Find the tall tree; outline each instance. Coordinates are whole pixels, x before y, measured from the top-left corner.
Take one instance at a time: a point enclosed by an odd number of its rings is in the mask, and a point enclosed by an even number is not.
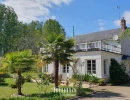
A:
[[[15,13],[14,9],[8,6],[6,6],[2,4],[0,4],[0,50],[1,48],[0,52],[1,50],[0,54],[5,54],[3,53],[11,52],[14,46],[13,44],[15,39],[16,39],[17,33],[17,26],[18,22],[16,13]]]
[[[64,34],[65,35],[66,34],[64,29],[60,24],[58,21],[51,19],[50,19],[45,22],[43,30],[44,30],[44,34],[52,34],[50,33],[54,34],[52,33],[60,34]]]
[[[18,46],[19,50],[30,49],[31,49],[33,53],[38,53],[39,49],[40,49],[39,44],[39,43],[44,42],[44,39],[42,31],[43,30],[42,27],[42,23],[37,21],[36,22],[32,22],[28,24],[24,24],[22,23],[20,24],[21,36],[17,39],[19,39],[18,44]]]
[[[71,62],[71,57],[74,52],[74,50],[72,50],[72,48],[74,45],[74,40],[72,39],[65,39],[67,38],[63,35],[65,34],[61,34],[51,33],[52,34],[48,34],[45,38],[46,38],[46,44],[43,45],[44,50],[42,52],[43,56],[43,60],[47,63],[48,63],[48,64],[53,62],[54,66],[55,83],[55,88],[58,88],[58,76],[59,64],[60,64],[64,65],[69,64],[70,60]]]
[[[21,85],[25,82],[24,81],[22,74],[21,74],[23,70],[27,68],[30,69],[31,69],[31,65],[33,65],[35,61],[35,59],[33,55],[32,54],[31,50],[27,50],[23,51],[19,52],[19,51],[8,53],[5,55],[5,62],[4,63],[5,65],[13,70],[15,71],[13,72],[17,72],[18,78],[16,79],[16,83],[18,91],[18,95],[22,95],[21,89]]]

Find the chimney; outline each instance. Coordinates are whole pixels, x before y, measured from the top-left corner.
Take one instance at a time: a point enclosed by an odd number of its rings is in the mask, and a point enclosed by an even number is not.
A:
[[[125,30],[126,28],[126,19],[125,21],[124,16],[121,21],[121,26],[122,30]]]

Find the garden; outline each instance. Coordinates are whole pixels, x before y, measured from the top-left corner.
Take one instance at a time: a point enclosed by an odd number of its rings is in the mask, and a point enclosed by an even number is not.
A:
[[[0,74],[2,78],[0,78],[0,99],[3,100],[31,100],[29,99],[34,100],[38,99],[43,100],[64,100],[68,98],[71,98],[77,96],[77,90],[76,86],[59,85],[60,90],[61,89],[64,89],[69,88],[76,89],[76,91],[72,92],[67,91],[65,92],[66,91],[56,92],[54,90],[54,84],[50,77],[46,74],[39,75],[39,74],[35,72],[29,72],[33,74],[22,73],[25,78],[25,82],[22,86],[22,93],[25,94],[20,96],[18,95],[17,94],[17,87],[15,83],[16,83],[16,79],[14,77],[15,74],[10,74],[2,73]],[[82,88],[82,95],[86,95],[91,93],[94,92],[90,89],[86,88]],[[31,79],[36,79],[36,77],[40,79],[41,80],[45,80],[42,82],[32,82]],[[48,78],[45,78],[46,77]]]

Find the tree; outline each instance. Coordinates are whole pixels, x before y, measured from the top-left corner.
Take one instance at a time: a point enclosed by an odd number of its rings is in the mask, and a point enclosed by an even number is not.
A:
[[[60,25],[58,21],[50,19],[45,22],[43,30],[45,30],[43,32],[45,35],[53,33],[52,34],[54,33],[59,34],[64,34],[65,35],[66,34],[64,28]]]
[[[5,63],[7,66],[8,67],[15,71],[16,73],[17,71],[18,78],[16,79],[16,83],[18,91],[18,95],[22,95],[21,89],[21,85],[25,82],[24,81],[22,74],[21,74],[23,70],[27,68],[28,66],[30,70],[31,66],[32,65],[33,65],[35,61],[35,59],[33,55],[32,54],[31,50],[26,50],[19,52],[19,51],[8,53],[5,55]]]
[[[126,28],[122,33],[120,37],[123,38],[127,36],[129,36],[130,38],[130,28]]]
[[[17,16],[13,8],[8,6],[6,6],[2,4],[0,4],[0,52],[1,50],[0,55],[6,54],[5,53],[13,51],[14,46],[14,42],[17,37],[16,37],[18,32],[17,29],[18,19],[17,21]]]
[[[122,84],[128,82],[128,79],[129,77],[126,72],[126,68],[123,63],[121,64],[118,63],[115,59],[111,59],[110,71],[109,69],[110,73],[109,71],[110,75],[110,82],[115,85],[116,85]]]
[[[18,41],[18,49],[21,50],[27,49],[31,49],[34,54],[38,54],[38,52],[40,48],[40,47],[39,43],[44,42],[44,39],[42,31],[42,23],[37,21],[35,23],[34,21],[28,24],[22,23],[19,24],[19,31],[21,34],[21,36],[19,36]]]
[[[49,64],[49,63],[53,62],[54,66],[55,83],[55,88],[58,88],[58,77],[59,63],[63,65],[69,64],[70,60],[71,62],[71,57],[74,52],[75,51],[71,48],[74,46],[74,40],[72,39],[65,39],[67,38],[63,35],[65,34],[61,34],[51,33],[47,35],[46,38],[46,44],[43,45],[44,50],[42,52],[43,56],[43,60],[47,63]]]
[[[73,58],[72,57],[72,62],[74,62],[70,65],[71,67],[74,75],[76,75],[78,72],[79,74],[77,67],[77,63],[78,65],[79,58],[75,58],[77,57]]]

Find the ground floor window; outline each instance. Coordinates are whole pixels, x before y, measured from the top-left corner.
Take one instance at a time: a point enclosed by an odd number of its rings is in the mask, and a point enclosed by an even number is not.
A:
[[[92,74],[96,74],[96,60],[87,60],[87,73]]]
[[[65,66],[63,66],[63,73],[69,73],[69,66],[67,65]]]

